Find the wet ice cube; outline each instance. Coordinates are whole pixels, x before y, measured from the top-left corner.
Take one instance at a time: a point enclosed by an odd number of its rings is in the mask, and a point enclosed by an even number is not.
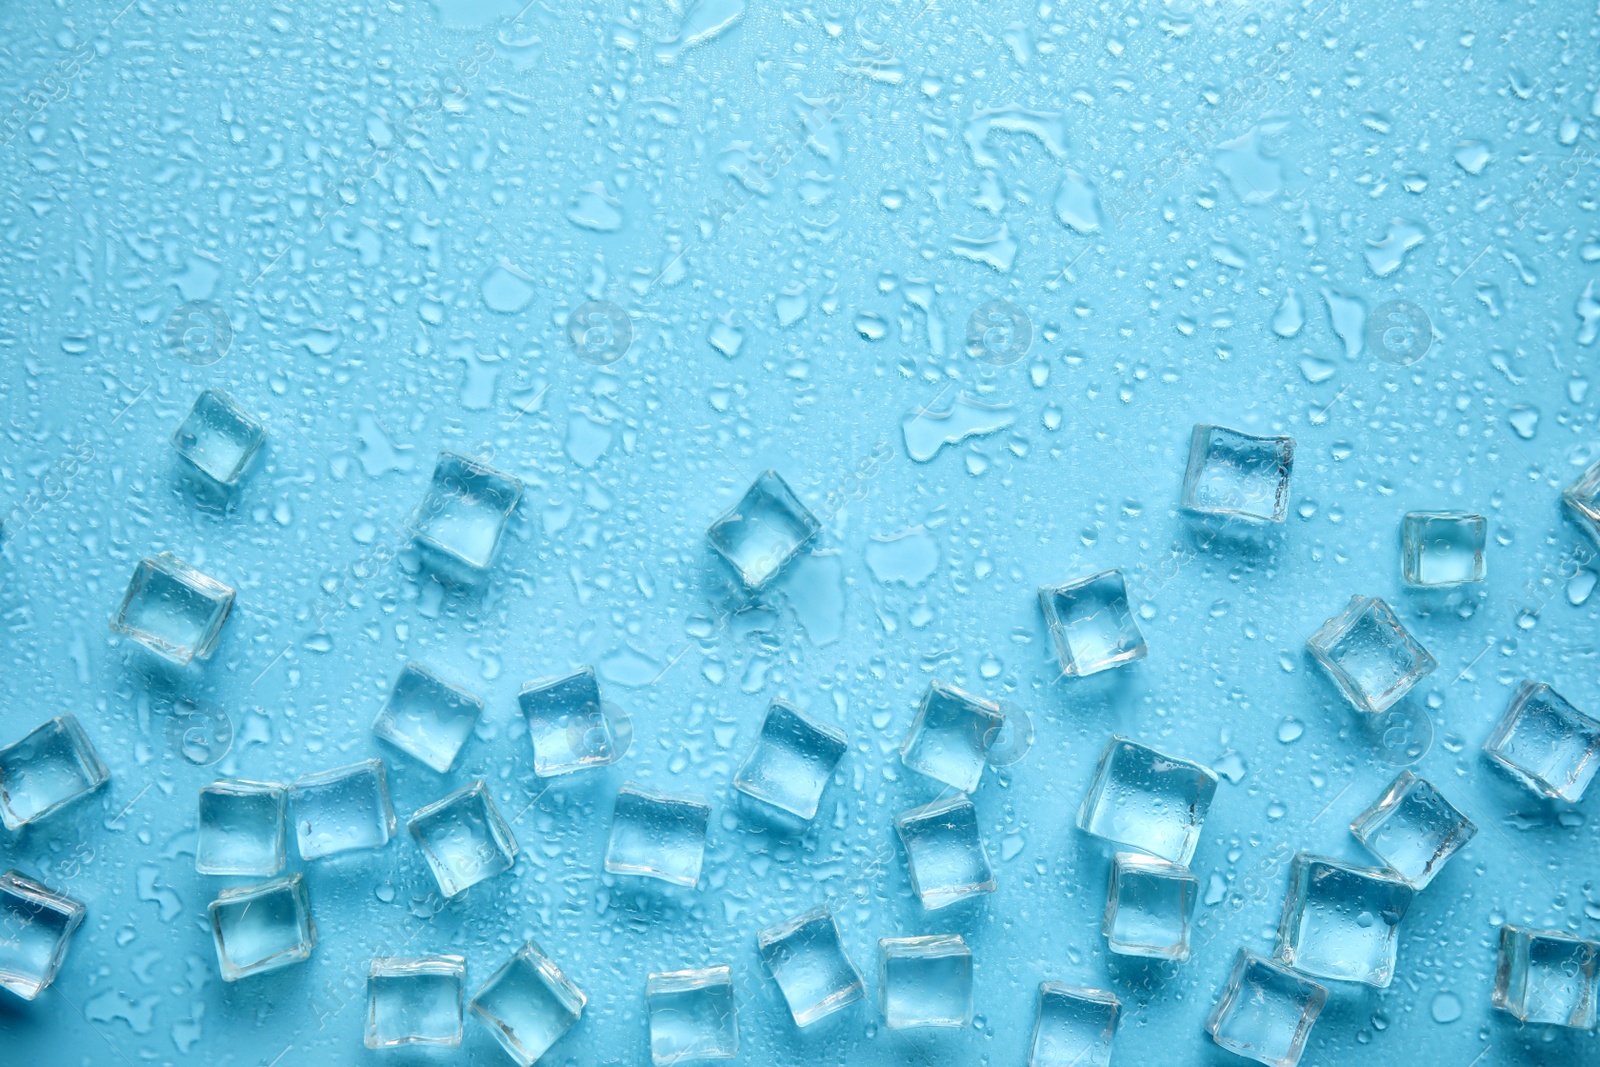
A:
[[[446,563],[449,574],[470,579],[491,567],[510,516],[520,499],[523,484],[515,477],[452,451],[440,452],[428,491],[412,518],[411,527],[417,541],[432,561]]]
[[[757,937],[759,954],[778,985],[798,1027],[808,1026],[860,999],[864,993],[864,983],[844,951],[837,926],[830,912],[824,908],[816,908],[788,920],[760,929]]]
[[[731,970],[726,965],[708,968],[649,974],[646,993],[652,1061],[659,1067],[690,1061],[736,1058],[739,1046],[738,1024]]]
[[[1584,1030],[1593,1029],[1597,1023],[1597,999],[1600,995],[1597,973],[1600,969],[1600,943],[1560,931],[1538,930],[1508,924],[1501,927],[1498,963],[1492,999],[1493,1007],[1510,1013],[1523,1022],[1561,1026]]]
[[[469,1007],[520,1067],[530,1067],[580,1020],[587,998],[534,941],[529,941],[496,972],[472,998]]]
[[[356,850],[375,849],[385,846],[393,834],[396,822],[387,787],[385,766],[380,759],[369,759],[358,763],[303,776],[292,785],[291,794],[298,851],[303,860],[312,860]]]
[[[697,794],[675,794],[656,791],[628,782],[618,792],[604,863],[606,872],[656,878],[673,884],[692,887],[699,881],[710,809],[704,798]]]
[[[1600,459],[1586,469],[1584,473],[1566,487],[1562,494],[1562,499],[1579,525],[1600,545]]]
[[[364,1043],[368,1049],[391,1048],[414,1045],[456,1048],[463,1038],[462,1002],[465,967],[463,956],[432,955],[412,958],[375,958],[370,962],[367,986],[368,1006]]]
[[[1530,789],[1546,798],[1578,803],[1600,765],[1600,721],[1578,710],[1547,684],[1524,681],[1515,692],[1506,711],[1483,746],[1486,753]]]
[[[1477,831],[1476,826],[1428,782],[1408,770],[1401,772],[1380,797],[1351,823],[1351,833],[1392,871],[1413,888],[1419,890],[1427,886],[1453,854],[1473,838]]]
[[[540,777],[550,777],[609,765],[620,759],[621,753],[602,703],[594,669],[587,666],[570,675],[530,682],[520,692],[519,701],[528,726],[534,753],[534,773]]]
[[[1486,522],[1482,515],[1454,512],[1411,512],[1404,515],[1402,522],[1402,570],[1404,579],[1409,585],[1429,587],[1451,586],[1483,581],[1486,573],[1484,553],[1486,540]]]
[[[199,821],[196,868],[199,873],[209,875],[271,876],[281,871],[286,862],[285,831],[286,787],[281,784],[229,779],[223,779],[202,787],[199,796]]]
[[[820,523],[800,501],[785,481],[772,469],[758,476],[739,502],[717,519],[708,530],[708,538],[712,546],[736,571],[747,588],[756,591],[769,582],[820,529]]]
[[[1131,853],[1117,853],[1114,858],[1103,928],[1111,953],[1185,961],[1190,955],[1190,919],[1198,893],[1198,880],[1187,867],[1157,858]]]
[[[265,440],[265,430],[260,422],[242,409],[227,394],[209,389],[200,393],[187,416],[172,436],[172,444],[179,454],[198,471],[222,486],[235,486]]]
[[[1289,436],[1256,436],[1214,425],[1198,424],[1192,431],[1190,453],[1182,490],[1182,506],[1189,511],[1251,521],[1280,523],[1285,520],[1295,441]]]
[[[1119,999],[1111,992],[1070,986],[1059,982],[1042,982],[1039,987],[1039,998],[1027,1067],[1108,1067],[1121,1005]]]
[[[1438,666],[1433,656],[1410,635],[1384,600],[1372,597],[1354,596],[1345,610],[1327,621],[1308,641],[1308,649],[1346,697],[1358,709],[1371,713],[1385,712]]]
[[[1189,864],[1198,845],[1203,824],[1218,783],[1217,775],[1198,763],[1174,757],[1125,738],[1114,736],[1102,754],[1091,787],[1080,807],[1076,821],[1080,829],[1107,840],[1132,847],[1178,864]]]
[[[1222,1049],[1273,1067],[1295,1067],[1303,1051],[1312,1027],[1328,999],[1328,989],[1308,978],[1241,947],[1224,990],[1207,1018],[1206,1031]]]
[[[1000,734],[1005,719],[998,705],[945,683],[932,681],[901,747],[901,759],[906,766],[966,793],[974,792],[980,783],[986,763],[988,745]]]
[[[734,786],[746,794],[807,820],[815,816],[821,795],[846,750],[845,734],[836,727],[816,721],[783,701],[773,700],[768,710],[755,745],[734,778]]]
[[[83,729],[72,714],[65,714],[44,723],[14,743],[0,749],[0,819],[8,830],[14,830],[47,816],[78,799],[87,796],[109,780],[109,773]]]
[[[141,560],[110,626],[113,631],[132,639],[153,652],[180,666],[209,656],[215,647],[222,627],[234,603],[235,590],[207,576],[170,554],[165,554]]]
[[[450,770],[460,749],[472,733],[483,708],[482,699],[442,679],[420,663],[408,662],[402,669],[372,727],[376,735],[442,774]]]
[[[1147,647],[1132,614],[1122,572],[1112,569],[1056,586],[1041,587],[1038,595],[1063,675],[1070,677],[1087,676],[1143,658],[1147,653]]]
[[[1390,871],[1353,865],[1301,852],[1291,862],[1288,890],[1279,926],[1275,958],[1313,977],[1363,983],[1381,988],[1389,985],[1394,975],[1398,926],[1413,899],[1414,890]]]
[[[207,909],[223,980],[230,982],[308,960],[317,942],[317,932],[302,876],[296,872],[259,884],[223,890]]]
[[[87,913],[84,905],[12,870],[0,876],[0,987],[25,1000],[32,1000],[54,981],[65,957],[71,936]]]
[[[995,892],[996,885],[981,839],[974,805],[965,795],[958,795],[907,811],[896,817],[896,827],[907,856],[911,884],[925,910],[934,910],[954,904],[972,895]]]
[[[518,843],[483,781],[477,780],[468,786],[416,811],[407,823],[409,831],[420,847],[445,897],[452,897],[480,882],[511,869],[519,852]]]
[[[973,1021],[972,954],[961,937],[952,935],[879,939],[880,1008],[888,1028],[893,1030],[923,1027],[966,1027]]]

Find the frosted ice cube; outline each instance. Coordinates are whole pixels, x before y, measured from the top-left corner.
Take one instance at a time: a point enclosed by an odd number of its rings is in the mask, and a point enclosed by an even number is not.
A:
[[[844,951],[836,923],[827,908],[816,908],[788,920],[760,929],[757,937],[759,954],[777,983],[797,1026],[808,1026],[860,999],[864,993],[864,983]]]
[[[1524,681],[1513,695],[1507,709],[1484,745],[1484,752],[1534,792],[1547,798],[1577,803],[1600,767],[1600,721],[1578,710],[1547,684]]]
[[[1156,858],[1132,853],[1117,853],[1114,858],[1102,931],[1112,953],[1186,961],[1190,953],[1190,919],[1198,893],[1198,880],[1187,867]]]
[[[396,822],[387,787],[385,766],[381,759],[369,759],[358,763],[303,776],[292,785],[291,794],[298,851],[303,860],[312,860],[356,850],[383,848],[394,834]]]
[[[242,409],[225,393],[208,389],[200,393],[187,416],[172,436],[172,444],[179,454],[199,472],[218,484],[229,487],[237,485],[246,468],[265,440],[265,430],[261,423]]]
[[[1222,1049],[1273,1067],[1296,1067],[1312,1028],[1328,999],[1328,989],[1304,976],[1241,947],[1223,992],[1207,1019],[1206,1031]]]
[[[388,698],[371,726],[375,734],[440,773],[450,771],[460,749],[471,735],[483,708],[482,699],[442,679],[420,663],[407,662],[395,680]]]
[[[690,1061],[736,1058],[739,1046],[738,1024],[731,970],[726,965],[708,968],[649,974],[646,993],[652,1061],[659,1067]]]
[[[846,751],[845,734],[836,727],[816,721],[783,701],[771,701],[756,744],[734,777],[734,786],[743,793],[807,820],[815,816],[821,795]]]
[[[1561,497],[1578,524],[1600,545],[1600,459],[1588,466],[1585,472],[1566,487]]]
[[[527,722],[534,751],[534,773],[540,777],[550,777],[609,765],[620,759],[622,753],[602,704],[594,668],[586,666],[568,676],[534,681],[525,685],[519,696],[520,705]]]
[[[1122,571],[1111,569],[1060,585],[1040,588],[1038,595],[1063,675],[1069,677],[1087,676],[1146,657],[1147,647],[1131,611]]]
[[[1178,864],[1189,864],[1198,845],[1203,824],[1218,783],[1217,775],[1198,763],[1166,755],[1158,750],[1115,735],[1102,753],[1091,787],[1080,807],[1076,821],[1080,829],[1107,840],[1132,847]]]
[[[180,666],[209,656],[214,649],[222,627],[234,603],[235,590],[207,576],[167,552],[156,557],[142,559],[110,624],[112,631],[132,639],[158,655]]]
[[[941,682],[932,681],[901,747],[901,759],[906,766],[966,793],[974,792],[980,783],[986,763],[988,745],[999,736],[1005,718],[997,704]]]
[[[1404,580],[1411,585],[1427,587],[1451,586],[1483,581],[1486,574],[1484,553],[1486,541],[1486,522],[1482,515],[1456,512],[1409,512],[1402,519],[1402,568]]]
[[[223,890],[209,906],[208,912],[222,978],[229,982],[308,960],[317,942],[317,932],[302,876],[296,872],[259,884]]]
[[[451,451],[440,452],[428,491],[412,518],[411,530],[430,562],[442,566],[447,576],[472,582],[492,565],[509,518],[521,497],[522,483],[518,478]]]
[[[368,1049],[393,1048],[413,1045],[454,1048],[460,1046],[463,1035],[462,1005],[465,962],[462,956],[432,955],[412,958],[375,958],[370,962],[367,986],[368,1006],[364,1043]]]
[[[471,999],[469,1007],[520,1067],[530,1067],[580,1021],[587,998],[534,941],[529,941],[498,970]]]
[[[1384,600],[1372,597],[1354,596],[1344,611],[1330,619],[1308,640],[1308,648],[1345,696],[1357,709],[1372,713],[1385,712],[1438,666],[1433,656],[1410,635]]]
[[[442,893],[449,898],[482,881],[511,869],[519,851],[518,843],[482,780],[476,780],[466,787],[416,811],[408,822],[408,830],[422,849]]]
[[[1501,927],[1498,963],[1492,999],[1493,1007],[1508,1012],[1523,1022],[1554,1025],[1584,1030],[1594,1029],[1597,1023],[1597,998],[1600,994],[1597,972],[1600,968],[1600,943],[1560,931],[1538,930],[1508,924]]]
[[[1397,929],[1414,896],[1414,890],[1390,871],[1353,865],[1301,852],[1291,862],[1289,885],[1277,935],[1276,958],[1286,964],[1315,977],[1387,987],[1393,978],[1398,938]]]
[[[800,501],[785,481],[772,469],[758,476],[739,502],[717,519],[707,531],[711,546],[736,570],[747,589],[758,590],[768,583],[820,529],[820,523]]]
[[[203,787],[199,795],[199,822],[196,868],[199,873],[209,875],[271,876],[281,871],[286,862],[285,833],[285,815],[287,788],[281,784],[229,779],[222,779]]]
[[[1427,886],[1453,854],[1473,838],[1477,831],[1475,825],[1451,804],[1427,781],[1408,770],[1401,772],[1380,797],[1351,823],[1351,833],[1392,871],[1413,888],[1419,890]]]
[[[879,939],[879,959],[880,1007],[888,1028],[893,1030],[923,1027],[966,1027],[973,1021],[972,954],[961,937],[952,935]]]
[[[972,895],[995,892],[996,884],[982,844],[974,806],[965,795],[958,795],[901,813],[896,820],[896,827],[907,856],[911,883],[925,910],[934,910],[954,904]]]
[[[606,872],[656,878],[673,884],[692,887],[698,882],[702,864],[710,807],[700,794],[676,794],[655,791],[628,781],[618,792],[604,863]]]
[[[109,773],[86,734],[73,715],[65,714],[42,724],[17,741],[0,749],[0,819],[8,830],[14,830],[47,816],[98,789],[109,780]]]
[[[1213,425],[1197,424],[1192,431],[1190,453],[1182,490],[1182,506],[1189,511],[1252,521],[1280,523],[1286,519],[1289,484],[1295,446],[1292,436],[1256,436]]]
[[[1106,991],[1071,986],[1058,982],[1040,983],[1036,1016],[1027,1067],[1108,1067],[1121,1005],[1116,995]]]
[[[12,870],[0,876],[0,987],[25,1000],[32,1000],[55,980],[66,954],[71,936],[86,915],[86,907],[82,904]]]

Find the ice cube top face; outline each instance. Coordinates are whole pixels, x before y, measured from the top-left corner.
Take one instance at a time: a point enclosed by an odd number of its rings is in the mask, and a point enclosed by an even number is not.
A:
[[[780,700],[774,700],[769,707],[755,745],[734,778],[734,787],[744,793],[807,821],[815,816],[823,791],[846,751],[846,737],[838,728],[816,721]]]
[[[1414,890],[1389,871],[1355,866],[1301,852],[1291,863],[1289,886],[1280,923],[1275,954],[1278,960],[1314,977],[1363,983],[1377,987],[1387,987],[1393,978],[1397,944],[1397,929],[1413,898]]]
[[[829,910],[817,908],[783,922],[764,928],[758,932],[758,951],[784,997],[797,1026],[807,1027],[863,997],[865,984],[844,951],[837,926]]]
[[[879,973],[880,1007],[888,1028],[893,1030],[926,1027],[960,1028],[971,1024],[973,1016],[972,976],[972,954],[960,936],[936,935],[921,937],[879,939]]]
[[[173,434],[172,443],[180,455],[204,475],[223,486],[237,485],[246,468],[265,440],[265,430],[261,423],[240,408],[225,394],[211,389],[200,393],[186,418]]]
[[[738,503],[714,522],[707,532],[712,546],[733,568],[747,588],[753,591],[761,589],[783,568],[820,529],[820,523],[775,471],[769,470],[759,475]]]
[[[593,667],[585,667],[569,675],[527,683],[519,695],[519,702],[527,722],[534,753],[534,773],[540,777],[550,777],[609,765],[621,757],[602,703]]]
[[[1411,585],[1425,587],[1445,587],[1484,581],[1486,574],[1485,550],[1486,522],[1482,515],[1454,512],[1411,512],[1404,516],[1402,522],[1402,569],[1404,580]]]
[[[381,848],[387,844],[394,832],[396,820],[387,789],[385,767],[381,760],[370,759],[352,765],[303,776],[296,781],[291,790],[297,846],[302,859],[313,860],[352,851]]]
[[[317,933],[301,874],[294,873],[256,885],[223,890],[208,908],[222,978],[229,982],[308,960],[316,943]]]
[[[1546,798],[1573,803],[1579,802],[1600,765],[1600,722],[1578,710],[1553,689],[1544,683],[1523,682],[1514,694],[1507,709],[1483,747],[1487,755],[1535,793]]]
[[[987,760],[987,747],[1003,727],[1004,717],[998,705],[945,683],[934,681],[930,685],[901,748],[902,762],[908,767],[966,793],[974,792],[979,786]]]
[[[1109,1067],[1120,1006],[1120,1000],[1111,992],[1070,986],[1057,982],[1045,982],[1040,985],[1036,1017],[1027,1067]]]
[[[492,564],[511,513],[520,499],[523,484],[517,478],[453,452],[440,452],[428,492],[412,519],[412,528],[418,540],[474,571],[486,571]]]
[[[587,999],[535,942],[530,941],[491,977],[470,1001],[470,1008],[520,1067],[530,1067],[580,1020]]]
[[[487,879],[511,869],[518,855],[519,845],[482,780],[477,780],[468,786],[417,811],[408,822],[408,830],[421,848],[441,890],[448,897],[452,897]]]
[[[380,958],[370,961],[368,984],[368,1007],[364,1044],[371,1049],[411,1046],[459,1047],[463,1036],[462,1004],[465,963],[461,956],[435,955],[411,958]]]
[[[1260,957],[1246,949],[1240,950],[1222,994],[1208,1017],[1205,1030],[1219,1046],[1232,1053],[1274,1067],[1296,1067],[1312,1028],[1327,1001],[1328,989],[1301,974]]]
[[[1562,495],[1564,502],[1576,520],[1596,543],[1600,545],[1600,460],[1597,460],[1580,476],[1565,488]]]
[[[1112,569],[1061,585],[1044,587],[1039,590],[1039,599],[1063,674],[1069,677],[1087,676],[1141,659],[1147,654],[1147,647],[1131,612],[1122,571]]]
[[[1600,943],[1558,931],[1538,930],[1508,924],[1501,927],[1498,964],[1492,999],[1493,1007],[1509,1012],[1522,1021],[1588,1030],[1597,1026],[1597,971],[1600,967]]]
[[[658,792],[628,782],[618,792],[604,864],[606,872],[655,878],[676,885],[692,887],[699,881],[710,809],[704,798],[696,794],[677,794]]]
[[[974,806],[964,794],[903,812],[896,820],[896,828],[907,856],[911,885],[926,911],[949,906],[974,895],[995,892],[996,884],[982,844]]]
[[[286,861],[285,832],[287,788],[279,784],[227,779],[220,780],[202,788],[199,795],[199,824],[196,866],[198,873],[212,875],[270,876],[282,870]]]
[[[1214,773],[1198,763],[1169,756],[1123,737],[1113,737],[1100,759],[1092,785],[1078,812],[1078,826],[1084,831],[1107,840],[1132,847],[1178,864],[1189,864],[1198,845],[1204,820],[1219,781]]]
[[[0,876],[0,987],[25,1000],[32,1000],[53,982],[65,957],[71,936],[87,914],[84,905],[12,870]]]
[[[1355,596],[1343,612],[1327,621],[1309,640],[1308,648],[1348,700],[1359,710],[1378,714],[1391,707],[1438,666],[1433,656],[1415,641],[1385,602],[1378,598]]]
[[[235,591],[167,553],[140,561],[110,627],[113,631],[134,640],[156,654],[180,666],[211,655],[235,599]]]
[[[1198,880],[1187,867],[1156,858],[1132,853],[1118,853],[1114,858],[1103,928],[1110,952],[1128,955],[1169,959],[1179,961],[1186,960],[1190,953],[1190,919],[1198,893]]]
[[[373,724],[373,731],[379,737],[441,773],[449,771],[462,747],[470,736],[482,712],[483,701],[469,692],[445,681],[419,663],[409,661],[401,670],[382,709]]]
[[[1293,437],[1252,435],[1217,426],[1201,424],[1194,427],[1188,464],[1183,485],[1182,504],[1189,511],[1257,522],[1281,523],[1285,520],[1295,444]]]
[[[737,1014],[731,970],[727,965],[708,968],[649,974],[646,992],[652,1062],[659,1067],[690,1061],[736,1058],[739,1047]]]
[[[48,816],[74,801],[87,796],[109,780],[109,773],[83,729],[73,715],[67,714],[47,721],[14,743],[0,749],[0,819],[8,830],[14,830]]]
[[[1448,860],[1476,835],[1476,826],[1428,782],[1409,771],[1403,771],[1374,803],[1351,823],[1351,833],[1393,872],[1415,890],[1425,888]]]

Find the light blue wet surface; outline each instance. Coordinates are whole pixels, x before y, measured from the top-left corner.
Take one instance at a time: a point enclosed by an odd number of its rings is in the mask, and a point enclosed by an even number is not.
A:
[[[646,973],[728,963],[734,969],[744,1063],[1022,1063],[1041,979],[1111,989],[1124,1003],[1117,1064],[1231,1064],[1201,1028],[1239,945],[1268,954],[1294,850],[1367,861],[1346,827],[1409,758],[1481,827],[1405,916],[1393,986],[1336,985],[1303,1064],[1569,1065],[1600,1058],[1594,1034],[1524,1027],[1489,1006],[1499,925],[1509,921],[1600,936],[1600,788],[1575,806],[1538,801],[1478,751],[1519,679],[1547,680],[1580,708],[1598,709],[1593,551],[1557,499],[1597,450],[1594,368],[1600,324],[1600,22],[1591,3],[972,3],[540,5],[67,3],[0,8],[0,262],[3,742],[66,710],[78,715],[113,773],[102,793],[0,842],[0,859],[89,906],[57,984],[30,1005],[0,996],[0,1062],[324,1065],[375,1060],[361,1045],[367,961],[378,955],[463,954],[470,992],[531,936],[589,996],[585,1017],[547,1063],[646,1063]],[[225,986],[205,927],[206,904],[228,883],[193,870],[197,789],[219,775],[280,781],[382,756],[402,830],[384,851],[303,865],[321,940],[308,964]],[[1115,731],[1216,767],[1224,776],[1193,863],[1202,894],[1190,962],[1158,969],[1108,957],[1099,929],[1111,849],[1071,826],[1100,750]],[[974,795],[999,891],[929,915],[913,899],[892,818],[939,795],[896,751],[933,677],[1028,710],[1037,743]],[[875,1001],[878,937],[960,932],[974,951],[977,1020],[969,1031],[889,1034],[870,1002],[797,1033],[755,954],[756,929],[826,902]],[[449,593],[418,568],[404,529],[442,448],[476,455],[527,485],[483,592]],[[238,603],[203,674],[174,683],[151,679],[106,627],[138,560],[163,550],[238,588]],[[1175,508],[1196,421],[1298,440],[1288,520],[1261,546],[1212,539]],[[1402,706],[1416,731],[1370,732],[1305,653],[1305,638],[1357,593],[1385,597],[1441,666]],[[729,784],[775,695],[847,730],[851,747],[808,836],[781,841],[740,815]],[[589,662],[635,727],[632,751],[615,767],[546,784],[534,778],[516,690]],[[601,873],[612,799],[624,780],[709,797],[713,811],[703,878],[692,892]],[[704,529],[766,467],[778,468],[825,525],[812,548],[757,605],[734,597]],[[1034,591],[1109,567],[1124,568],[1150,656],[1088,680],[1059,681]],[[522,845],[515,869],[442,906],[404,818],[482,776]],[[486,699],[483,723],[447,776],[378,744],[368,725],[406,659],[417,658]],[[169,437],[203,387],[221,388],[266,424],[269,439],[229,511],[206,510],[183,479]],[[1401,588],[1398,527],[1406,510],[1473,510],[1489,517],[1488,583],[1464,593],[1418,597]],[[578,359],[564,333],[567,312],[594,298],[627,309],[633,344],[608,367]],[[1032,344],[1016,363],[968,356],[967,318],[990,300],[1009,301]],[[202,327],[169,346],[167,321],[182,302],[226,319],[234,336],[218,361]],[[471,1019],[464,1048],[439,1062],[509,1063]],[[175,716],[174,692],[215,714]]]

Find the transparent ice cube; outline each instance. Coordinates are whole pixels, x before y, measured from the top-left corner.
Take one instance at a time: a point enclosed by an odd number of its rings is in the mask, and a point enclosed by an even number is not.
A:
[[[1538,930],[1508,924],[1501,927],[1498,963],[1492,999],[1493,1007],[1510,1013],[1523,1022],[1590,1030],[1597,1025],[1597,998],[1600,994],[1600,943],[1560,931]]]
[[[530,1067],[580,1021],[587,998],[534,941],[529,941],[482,986],[468,1006],[520,1067]]]
[[[230,982],[308,960],[317,942],[317,932],[302,876],[296,872],[259,884],[223,890],[209,906],[209,918],[223,980]]]
[[[1402,522],[1402,568],[1404,580],[1410,585],[1428,587],[1452,586],[1483,581],[1486,574],[1484,553],[1486,541],[1486,522],[1482,515],[1456,512],[1411,512],[1404,515]]]
[[[1296,1067],[1312,1028],[1328,999],[1328,989],[1291,969],[1262,958],[1241,947],[1224,990],[1208,1017],[1205,1030],[1222,1049],[1273,1067]]]
[[[234,603],[235,591],[166,552],[156,557],[142,559],[110,624],[112,631],[132,639],[158,655],[180,666],[209,656],[214,649],[222,627]]]
[[[441,565],[447,576],[468,581],[475,580],[492,565],[506,526],[521,496],[522,484],[518,478],[451,451],[440,452],[428,491],[412,518],[411,530],[430,562]]]
[[[1359,709],[1371,713],[1385,712],[1438,666],[1433,656],[1410,635],[1384,600],[1372,597],[1354,596],[1344,611],[1330,619],[1308,640],[1308,648],[1348,700]]]
[[[843,949],[838,928],[827,908],[816,908],[788,920],[761,929],[757,936],[759,953],[778,986],[798,1027],[808,1026],[860,999],[864,993],[864,983]]]
[[[1397,929],[1414,896],[1414,890],[1391,871],[1361,867],[1301,852],[1291,862],[1289,885],[1277,935],[1276,959],[1314,977],[1387,987],[1393,979],[1398,938]]]
[[[208,389],[199,394],[190,411],[171,439],[176,451],[200,473],[222,486],[237,485],[246,468],[265,440],[265,431],[262,423],[241,409],[227,394]]]
[[[518,843],[483,781],[477,780],[466,787],[416,811],[408,822],[408,829],[421,848],[442,892],[447,897],[452,897],[480,882],[511,869],[519,852]]]
[[[1562,499],[1580,526],[1600,545],[1600,460],[1596,460],[1575,480],[1564,489]]]
[[[1474,837],[1476,826],[1427,781],[1407,770],[1401,772],[1380,797],[1351,823],[1351,833],[1393,872],[1413,888],[1419,890],[1427,886],[1450,857]]]
[[[1040,984],[1036,1017],[1027,1067],[1109,1067],[1121,1001],[1110,992],[1046,981]]]
[[[71,936],[86,915],[86,907],[82,904],[12,870],[0,876],[0,987],[25,1000],[32,1000],[55,980],[66,954]]]
[[[652,1061],[659,1067],[690,1061],[736,1058],[739,1047],[738,1022],[731,971],[726,965],[708,968],[649,974],[646,993]]]
[[[312,860],[357,850],[383,848],[394,834],[396,822],[387,787],[385,766],[381,759],[369,759],[358,763],[303,776],[292,785],[291,794],[298,851],[303,860]]]
[[[1577,803],[1600,767],[1600,721],[1578,710],[1547,684],[1524,681],[1515,692],[1506,711],[1484,744],[1484,752],[1534,792],[1547,798]]]
[[[837,727],[816,721],[785,702],[775,699],[770,704],[756,744],[734,777],[734,787],[744,793],[806,820],[814,817],[823,791],[846,750],[846,735]]]
[[[17,741],[0,749],[0,819],[9,831],[46,817],[72,802],[90,794],[109,780],[109,773],[86,734],[73,715],[65,714],[42,724]]]
[[[966,793],[974,792],[980,783],[987,759],[988,745],[999,736],[1005,718],[997,704],[941,682],[932,681],[901,747],[901,759],[906,766]]]
[[[879,939],[880,1008],[888,1028],[894,1030],[924,1027],[966,1027],[973,1021],[973,993],[972,954],[961,937],[953,934],[916,937]]]
[[[655,878],[677,885],[693,887],[698,881],[702,865],[710,807],[700,794],[678,794],[659,792],[628,782],[618,792],[604,863],[606,872]]]
[[[550,777],[610,765],[620,759],[622,753],[603,707],[594,669],[586,666],[570,675],[530,682],[520,691],[519,702],[528,726],[534,753],[534,773],[540,777]]]
[[[1182,506],[1190,511],[1252,521],[1280,523],[1285,520],[1295,441],[1288,436],[1256,436],[1214,425],[1198,424],[1192,431],[1190,453],[1182,490]]]
[[[1185,961],[1190,955],[1190,920],[1198,893],[1198,879],[1187,867],[1157,858],[1131,853],[1117,853],[1114,858],[1103,928],[1111,953]]]
[[[1119,736],[1113,737],[1102,754],[1091,787],[1080,807],[1076,821],[1080,829],[1107,840],[1132,847],[1178,864],[1189,864],[1198,845],[1203,824],[1218,783],[1217,775],[1198,763],[1166,755],[1160,751]]]
[[[712,546],[736,571],[747,589],[758,590],[768,583],[820,529],[820,523],[800,501],[785,481],[772,469],[758,476],[739,502],[717,519],[708,530],[708,538]]]
[[[199,823],[196,868],[199,873],[208,875],[271,876],[282,870],[286,862],[285,833],[287,787],[280,784],[223,778],[204,787],[199,792]]]
[[[1069,677],[1087,676],[1141,659],[1147,654],[1147,647],[1131,612],[1122,571],[1111,569],[1060,585],[1041,587],[1038,595],[1063,675]]]
[[[413,1045],[454,1048],[460,1046],[463,1035],[462,1005],[465,962],[462,956],[432,955],[412,958],[375,958],[370,963],[367,987],[368,1007],[364,1044],[368,1049],[393,1048]]]
[[[974,806],[964,794],[959,794],[904,812],[896,818],[896,827],[907,856],[911,883],[925,910],[934,910],[954,904],[972,895],[995,892],[996,884],[983,847]]]
[[[444,773],[450,770],[460,749],[471,735],[483,708],[482,699],[442,679],[420,663],[407,662],[395,680],[388,698],[373,723],[372,729],[376,735],[437,771]]]

